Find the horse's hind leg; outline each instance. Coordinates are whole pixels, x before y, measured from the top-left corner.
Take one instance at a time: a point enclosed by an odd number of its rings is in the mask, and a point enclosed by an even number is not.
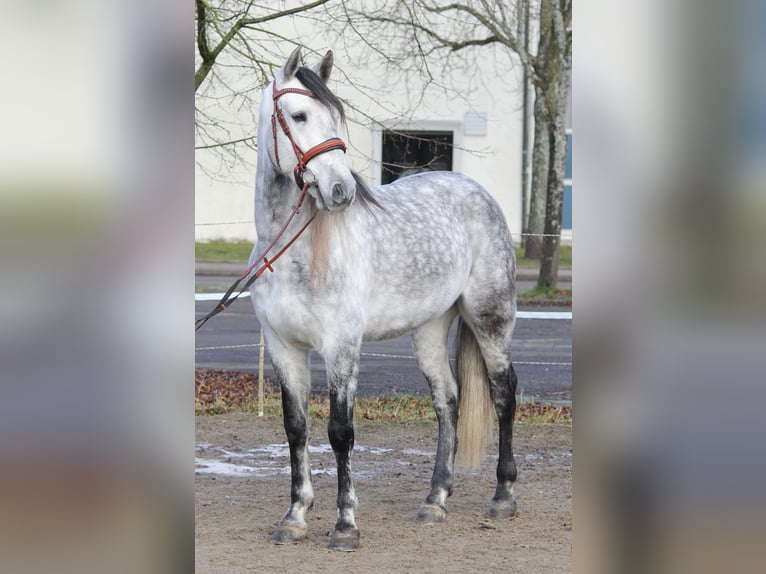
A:
[[[499,455],[497,469],[497,487],[488,511],[488,516],[500,518],[512,518],[516,513],[517,508],[513,493],[513,484],[516,480],[517,472],[512,450],[512,443],[513,425],[516,407],[516,399],[517,377],[512,364],[508,362],[508,367],[490,374],[491,393],[499,421]]]
[[[269,337],[267,341],[273,365],[280,382],[284,415],[284,425],[289,445],[292,481],[291,488],[291,504],[272,537],[272,542],[276,544],[286,544],[298,542],[307,537],[307,524],[304,516],[313,504],[314,492],[311,477],[308,446],[309,431],[308,400],[310,388],[310,376],[308,352],[304,350],[291,349],[281,345],[277,339]]]
[[[515,307],[510,297],[499,301],[490,301],[478,308],[468,304],[465,300],[461,302],[461,314],[469,324],[475,336],[487,369],[491,396],[499,423],[499,455],[496,473],[497,477],[497,486],[487,514],[492,517],[509,518],[516,514],[516,504],[513,494],[513,484],[516,480],[517,472],[512,449],[513,427],[516,405],[517,377],[511,361],[511,338],[515,315]]]
[[[419,365],[431,388],[434,409],[437,415],[439,426],[438,444],[435,465],[431,481],[431,489],[416,517],[417,521],[424,524],[431,524],[442,521],[446,516],[446,498],[452,494],[456,440],[456,427],[458,412],[458,387],[449,363],[447,338],[450,326],[456,314],[454,307],[446,314],[424,325],[415,331],[413,335],[414,346]]]

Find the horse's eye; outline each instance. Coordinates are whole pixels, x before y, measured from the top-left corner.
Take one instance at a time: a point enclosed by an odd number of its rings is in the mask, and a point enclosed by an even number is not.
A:
[[[299,112],[291,115],[292,119],[297,122],[305,122],[307,118],[305,113],[301,112]]]

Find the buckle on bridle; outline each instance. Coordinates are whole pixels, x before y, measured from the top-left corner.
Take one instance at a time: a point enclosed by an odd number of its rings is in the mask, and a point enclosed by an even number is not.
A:
[[[307,185],[312,186],[316,185],[317,181],[315,174],[308,167],[304,167],[304,168],[300,170],[303,182]]]
[[[303,163],[298,163],[294,168],[294,179],[299,188],[309,187],[317,185],[317,179],[314,173]]]

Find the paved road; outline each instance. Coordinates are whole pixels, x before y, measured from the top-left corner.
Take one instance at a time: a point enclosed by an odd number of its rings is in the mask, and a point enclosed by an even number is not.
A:
[[[548,402],[571,401],[572,378],[571,357],[571,320],[518,319],[514,334],[515,366],[519,379],[519,393],[525,397],[534,398]],[[250,300],[246,298],[235,302],[231,308],[210,320],[196,334],[196,365],[200,368],[216,368],[257,373],[258,359],[259,326],[254,314]],[[417,366],[409,335],[388,341],[363,344],[358,391],[359,396],[381,396],[404,392],[419,394],[428,394],[428,387]],[[315,354],[312,358],[312,389],[316,392],[326,392],[326,378],[321,357]],[[215,305],[214,301],[196,303],[196,316],[201,317]],[[207,287],[217,288],[219,283],[227,287],[228,278],[210,278],[203,281]],[[273,374],[270,363],[267,358],[265,371],[267,376]],[[565,310],[559,307],[548,309],[556,311]],[[541,311],[547,309],[535,308],[530,310]]]

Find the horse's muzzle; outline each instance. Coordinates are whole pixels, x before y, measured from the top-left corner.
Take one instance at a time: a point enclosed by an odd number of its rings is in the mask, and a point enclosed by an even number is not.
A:
[[[354,200],[356,191],[355,183],[348,185],[336,181],[330,188],[327,194],[320,192],[321,198],[324,208],[330,211],[339,211],[344,209],[351,205]],[[323,207],[318,202],[319,208]]]

